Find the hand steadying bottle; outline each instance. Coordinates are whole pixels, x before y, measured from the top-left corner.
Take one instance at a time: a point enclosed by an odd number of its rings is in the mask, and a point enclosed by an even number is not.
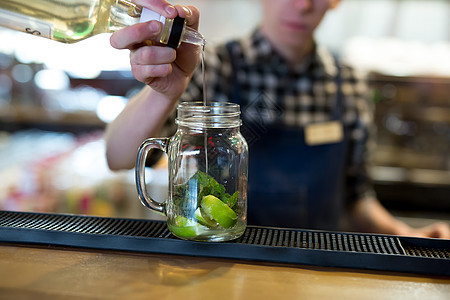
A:
[[[152,11],[137,5],[128,0],[34,0],[30,1],[16,0],[0,0],[0,25],[15,30],[21,31],[65,43],[74,43],[98,34],[112,32],[137,23],[153,20],[157,20],[164,24],[160,38],[160,42],[176,49],[183,42],[204,46],[205,40],[201,34],[186,25],[183,18],[168,19]]]

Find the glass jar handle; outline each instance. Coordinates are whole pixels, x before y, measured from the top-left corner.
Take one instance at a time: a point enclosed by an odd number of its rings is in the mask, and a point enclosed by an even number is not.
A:
[[[158,149],[164,151],[167,155],[167,148],[170,138],[149,138],[142,143],[138,150],[135,173],[137,190],[141,203],[148,208],[160,213],[165,214],[165,205],[152,199],[149,195],[146,187],[145,174],[145,166],[147,158],[148,152],[152,149]]]

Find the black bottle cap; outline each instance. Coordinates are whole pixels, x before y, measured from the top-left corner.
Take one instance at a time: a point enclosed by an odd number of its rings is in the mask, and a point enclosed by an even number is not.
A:
[[[167,46],[175,49],[178,48],[183,30],[185,22],[185,19],[177,16],[173,21],[171,32],[167,43]]]

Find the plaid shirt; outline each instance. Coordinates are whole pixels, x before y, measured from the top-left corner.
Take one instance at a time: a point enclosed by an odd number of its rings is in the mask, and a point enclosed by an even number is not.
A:
[[[261,107],[269,107],[266,117],[276,122],[281,122],[284,126],[303,128],[309,124],[328,121],[332,119],[332,113],[338,89],[336,77],[338,71],[333,56],[323,48],[319,47],[300,65],[293,68],[279,55],[275,51],[269,42],[257,29],[251,36],[231,43],[231,46],[221,45],[213,49],[207,47],[206,60],[207,101],[234,101],[233,81],[238,80],[240,88],[239,93],[240,99],[246,99],[247,103],[240,102],[242,113],[245,114],[246,106],[258,102]],[[372,106],[369,102],[367,95],[368,89],[365,80],[354,70],[346,66],[341,66],[341,88],[344,104],[341,121],[349,133],[349,144],[346,165],[346,190],[345,200],[347,204],[353,203],[357,200],[373,194],[367,168],[369,137],[372,127]],[[190,85],[182,97],[181,101],[200,101],[203,97],[203,77],[200,66],[195,73]]]

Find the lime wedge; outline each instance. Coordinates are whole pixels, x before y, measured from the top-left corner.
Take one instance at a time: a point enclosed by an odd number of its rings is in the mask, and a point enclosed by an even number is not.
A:
[[[203,225],[209,227],[213,227],[217,226],[217,222],[211,218],[205,213],[201,207],[198,207],[196,211],[195,212],[195,217],[198,222]]]
[[[224,228],[229,228],[235,225],[237,221],[237,216],[235,212],[226,204],[216,197],[212,195],[208,195],[203,198],[201,203],[201,207],[206,214],[208,216],[216,221]]]
[[[180,215],[179,215],[177,216],[176,216],[174,224],[168,224],[168,226],[171,232],[175,235],[181,238],[189,238],[196,237],[198,234],[198,230],[200,226],[197,222],[191,219],[189,219]]]

